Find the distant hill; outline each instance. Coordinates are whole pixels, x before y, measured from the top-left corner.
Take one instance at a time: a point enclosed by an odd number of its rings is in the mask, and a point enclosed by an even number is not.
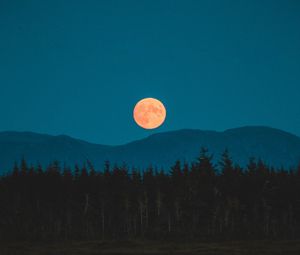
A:
[[[119,164],[126,163],[127,165],[145,168],[151,164],[152,166],[168,168],[178,159],[187,162],[192,162],[198,155],[201,147],[207,147],[212,154],[213,152],[215,162],[217,163],[222,152],[227,148],[235,162],[245,166],[250,157],[262,158],[267,164],[277,167],[286,167],[297,166],[300,161],[300,138],[292,134],[273,128],[252,126],[227,130],[223,132],[194,130],[189,129],[160,133],[152,135],[144,139],[118,146],[110,146],[94,144],[90,143],[63,135],[55,136],[25,132],[0,132],[0,170],[2,173],[11,169],[15,161],[19,161],[24,157],[29,164],[41,163],[43,165],[47,165],[54,160],[60,161],[62,165],[65,164],[72,166],[76,163],[82,165],[87,159],[91,161],[97,169],[102,168],[105,160]]]

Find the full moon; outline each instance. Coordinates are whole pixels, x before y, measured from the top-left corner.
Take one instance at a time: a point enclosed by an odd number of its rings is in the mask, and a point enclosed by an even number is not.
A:
[[[162,125],[165,120],[166,116],[166,110],[162,102],[154,98],[144,98],[137,103],[134,108],[133,115],[135,122],[141,127],[145,129],[154,129]]]

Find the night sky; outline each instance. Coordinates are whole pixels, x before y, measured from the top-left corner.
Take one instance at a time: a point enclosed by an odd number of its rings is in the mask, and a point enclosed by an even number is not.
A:
[[[56,135],[65,134],[92,142],[106,144],[121,144],[159,132],[186,128],[220,130],[248,125],[264,125],[279,128],[300,135],[300,0],[242,1],[191,1],[135,0],[106,1],[20,0],[0,0],[0,130],[31,131]],[[137,126],[132,119],[132,111],[136,102],[145,97],[154,97],[163,101],[167,109],[167,120],[163,126],[154,131],[144,130]]]

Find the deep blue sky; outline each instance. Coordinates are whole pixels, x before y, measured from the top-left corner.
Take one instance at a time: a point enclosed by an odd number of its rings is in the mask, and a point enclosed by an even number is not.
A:
[[[221,130],[246,125],[265,125],[283,129],[300,135],[300,0],[204,1],[124,0],[116,1],[108,0],[80,1],[0,0],[0,130],[30,131],[53,134],[66,134],[93,142],[108,144],[120,144],[144,137],[155,132],[189,128]],[[167,121],[162,127],[154,131],[147,131],[138,127],[132,120],[132,110],[138,99],[151,96],[164,101],[168,112]]]

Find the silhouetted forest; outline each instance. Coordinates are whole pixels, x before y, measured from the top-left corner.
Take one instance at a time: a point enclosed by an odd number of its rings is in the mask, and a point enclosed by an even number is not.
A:
[[[95,169],[89,161],[83,167],[75,166],[74,171],[67,167],[60,166],[59,162],[54,162],[45,169],[40,166],[28,166],[24,160],[12,170],[11,174],[1,177],[0,186],[0,240],[24,241],[61,240],[113,240],[141,238],[167,240],[216,240],[249,239],[293,239],[300,238],[300,169],[274,169],[265,165],[262,160],[250,159],[247,167],[243,169],[232,162],[228,150],[224,152],[218,165],[213,165],[211,156],[207,150],[203,148],[198,158],[190,165],[177,161],[171,169],[158,170],[151,167],[144,171],[137,169],[129,169],[125,166],[112,166],[107,161],[102,169]]]

